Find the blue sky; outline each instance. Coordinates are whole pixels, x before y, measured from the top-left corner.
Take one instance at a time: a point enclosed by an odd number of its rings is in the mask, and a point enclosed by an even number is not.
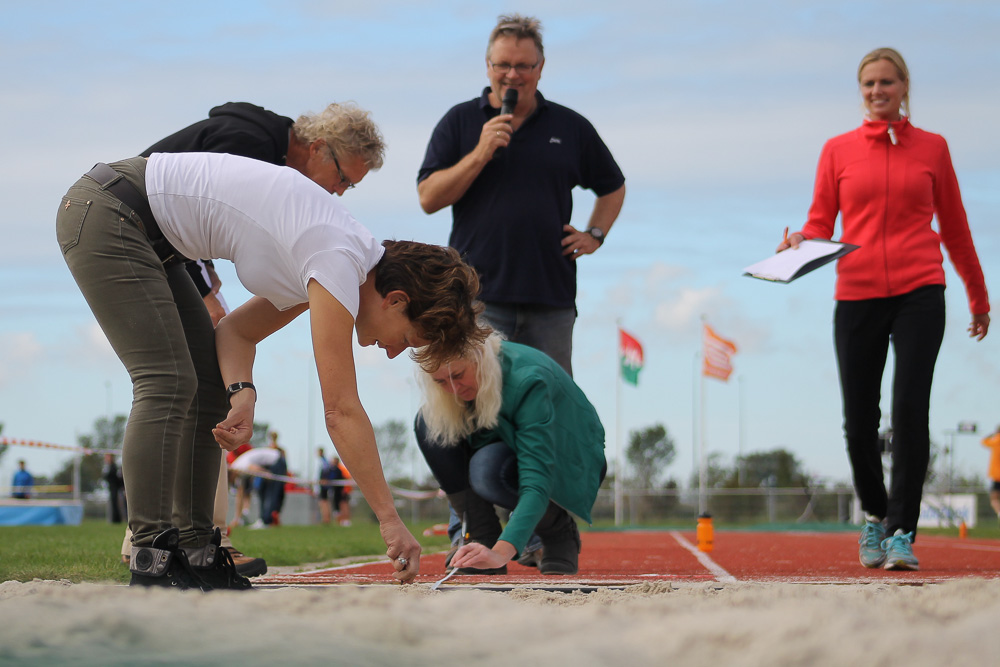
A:
[[[947,137],[990,291],[1000,299],[1000,164],[1000,134],[994,125],[1000,102],[1000,6],[990,2],[637,2],[552,1],[521,5],[491,2],[285,2],[25,3],[5,7],[0,42],[4,72],[0,95],[0,194],[5,202],[0,222],[0,417],[5,436],[71,445],[104,413],[127,413],[131,397],[129,379],[105,341],[62,261],[54,237],[54,215],[60,196],[92,163],[131,156],[225,101],[249,100],[292,117],[349,99],[371,110],[389,142],[386,164],[342,200],[377,237],[446,243],[451,212],[424,215],[417,204],[415,178],[431,128],[452,104],[475,97],[486,83],[485,45],[497,14],[521,10],[543,21],[547,60],[539,88],[548,98],[579,110],[595,124],[627,175],[627,197],[621,216],[598,254],[581,259],[574,364],[577,380],[602,415],[613,460],[617,435],[662,422],[676,442],[679,457],[665,474],[687,481],[696,443],[697,365],[701,317],[740,346],[731,382],[705,381],[705,445],[728,461],[738,453],[786,447],[815,475],[829,481],[849,479],[831,334],[834,272],[831,266],[788,286],[742,278],[740,269],[773,251],[784,227],[799,228],[809,207],[816,162],[824,140],[858,125],[863,117],[854,75],[861,55],[878,46],[897,47],[909,61],[914,124]],[[978,345],[964,337],[969,318],[963,288],[949,265],[948,326],[932,394],[931,437],[944,443],[959,421],[975,421],[985,431],[999,424],[1000,328]],[[294,469],[307,470],[315,445],[329,446],[318,408],[306,317],[261,344],[254,376],[260,391],[257,416],[280,430]],[[360,394],[374,424],[411,418],[418,405],[411,361],[358,349]],[[646,361],[638,388],[622,387],[620,415],[616,407],[617,320],[645,345]],[[16,448],[0,462],[0,486],[7,483],[21,455],[36,472],[49,473],[61,466],[66,454]],[[975,437],[957,437],[956,468],[972,475],[985,471],[986,453]],[[223,293],[232,305],[247,298],[230,267],[222,266]],[[573,224],[584,226],[594,198],[579,191]]]

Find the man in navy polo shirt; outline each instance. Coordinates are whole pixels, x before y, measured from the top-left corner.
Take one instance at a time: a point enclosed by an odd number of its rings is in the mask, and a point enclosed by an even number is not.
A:
[[[623,174],[593,126],[580,114],[545,99],[536,89],[545,61],[538,19],[516,15],[501,16],[490,37],[486,60],[489,84],[480,97],[451,108],[433,131],[418,178],[420,205],[427,214],[452,205],[453,221],[450,242],[480,274],[486,321],[513,341],[536,347],[554,359],[571,374],[572,330],[576,319],[576,258],[597,251],[621,210],[625,191]],[[577,186],[592,190],[597,196],[587,227],[582,231],[571,226],[572,190]],[[501,102],[509,89],[519,92],[513,114],[500,114]]]

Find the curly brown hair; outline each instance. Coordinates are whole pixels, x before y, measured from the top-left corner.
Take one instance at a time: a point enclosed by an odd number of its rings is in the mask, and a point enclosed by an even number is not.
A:
[[[381,243],[386,250],[375,268],[375,289],[383,296],[394,290],[401,290],[410,297],[406,313],[422,337],[430,342],[424,347],[411,352],[411,357],[420,364],[434,364],[463,356],[471,346],[481,344],[490,333],[490,329],[477,324],[477,317],[484,307],[476,299],[481,288],[477,272],[462,260],[458,252],[452,248],[411,241],[386,240]]]

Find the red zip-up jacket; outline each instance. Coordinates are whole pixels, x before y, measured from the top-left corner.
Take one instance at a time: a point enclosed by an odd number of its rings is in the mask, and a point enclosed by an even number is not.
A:
[[[842,214],[842,241],[861,246],[838,261],[835,299],[849,301],[902,295],[924,286],[946,284],[941,243],[964,282],[972,314],[984,314],[990,311],[985,281],[972,238],[946,141],[942,137],[911,126],[906,118],[899,121],[865,121],[861,127],[828,140],[821,154],[808,221],[800,233],[806,238],[831,238],[838,213]],[[936,213],[940,234],[930,225]]]

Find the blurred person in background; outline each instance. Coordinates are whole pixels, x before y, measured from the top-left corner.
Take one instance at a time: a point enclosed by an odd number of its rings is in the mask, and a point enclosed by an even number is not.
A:
[[[982,444],[986,447],[990,449],[990,460],[988,470],[988,474],[990,481],[989,497],[992,508],[1000,521],[1000,427],[999,425],[994,433],[982,440]]]
[[[22,459],[18,461],[18,469],[14,474],[12,480],[12,490],[11,497],[17,499],[29,499],[31,495],[31,490],[34,485],[34,479],[30,472],[26,469],[26,461]]]

